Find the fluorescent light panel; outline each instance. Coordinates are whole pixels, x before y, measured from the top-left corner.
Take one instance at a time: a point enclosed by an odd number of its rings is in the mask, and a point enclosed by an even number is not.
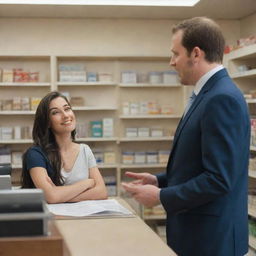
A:
[[[199,2],[201,0],[0,0],[0,4],[21,4],[42,5],[99,5],[108,6],[106,5],[115,6],[193,6]]]

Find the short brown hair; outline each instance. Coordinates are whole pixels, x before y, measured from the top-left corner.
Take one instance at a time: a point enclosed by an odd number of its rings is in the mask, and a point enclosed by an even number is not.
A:
[[[205,58],[208,62],[212,63],[214,62],[221,63],[223,58],[223,54],[225,45],[225,40],[220,28],[214,21],[208,18],[204,17],[196,17],[189,19],[185,20],[178,24],[174,26],[172,30],[173,34],[180,30],[183,31],[182,44],[187,50],[189,55],[194,47],[198,47],[205,52]]]

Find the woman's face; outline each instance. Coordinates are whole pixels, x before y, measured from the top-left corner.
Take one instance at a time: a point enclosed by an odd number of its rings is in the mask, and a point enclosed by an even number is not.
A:
[[[50,123],[49,121],[49,126],[54,134],[57,134],[70,133],[75,129],[76,125],[76,121],[74,113],[69,105],[64,98],[60,97],[57,97],[50,102],[49,109],[49,117]]]

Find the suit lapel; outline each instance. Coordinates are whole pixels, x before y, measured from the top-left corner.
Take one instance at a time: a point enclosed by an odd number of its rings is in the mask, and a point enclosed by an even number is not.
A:
[[[171,156],[175,148],[175,146],[181,133],[181,132],[189,119],[194,111],[199,105],[206,93],[213,87],[216,82],[216,81],[225,76],[228,76],[226,69],[222,69],[213,75],[206,83],[203,87],[193,103],[185,116],[180,121],[177,127],[172,145],[172,148],[170,156],[168,161],[168,165],[169,165],[171,158]]]

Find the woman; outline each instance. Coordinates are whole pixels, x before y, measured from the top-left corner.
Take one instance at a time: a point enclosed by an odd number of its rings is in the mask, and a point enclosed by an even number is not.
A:
[[[107,199],[107,191],[103,179],[96,165],[96,162],[92,152],[88,145],[75,143],[75,133],[76,119],[69,102],[65,96],[56,91],[48,94],[42,99],[36,111],[33,129],[33,135],[34,145],[26,151],[23,157],[22,188],[41,188],[44,192],[47,203],[75,202],[86,200]]]

